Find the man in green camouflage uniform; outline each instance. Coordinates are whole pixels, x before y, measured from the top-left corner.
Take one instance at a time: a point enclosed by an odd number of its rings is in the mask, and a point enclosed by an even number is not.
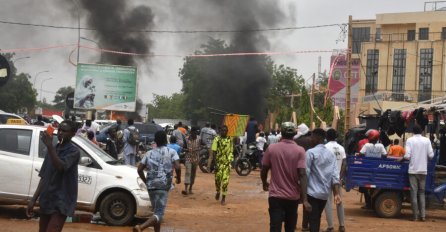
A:
[[[222,125],[220,132],[220,135],[215,138],[212,145],[212,152],[215,153],[217,170],[215,173],[215,180],[216,192],[215,199],[218,200],[220,199],[220,192],[222,196],[221,205],[225,205],[225,199],[227,192],[229,181],[231,163],[233,160],[233,146],[232,139],[227,136],[228,131],[228,127],[226,125]]]

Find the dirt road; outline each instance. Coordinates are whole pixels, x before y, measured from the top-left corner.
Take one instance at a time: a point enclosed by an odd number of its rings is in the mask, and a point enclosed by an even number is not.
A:
[[[268,231],[269,220],[267,200],[268,194],[262,190],[258,171],[253,171],[248,177],[241,177],[232,171],[229,187],[229,193],[226,206],[221,206],[214,198],[215,191],[213,181],[213,175],[205,174],[198,170],[196,184],[193,195],[185,196],[181,195],[181,191],[184,185],[180,184],[170,194],[162,231],[174,231],[178,232],[205,231],[216,232],[223,231],[234,232],[238,231],[249,232],[257,232]],[[360,195],[356,191],[344,194],[344,199],[346,219],[346,230],[351,231],[416,231],[421,232],[446,230],[446,209],[427,210],[427,222],[409,222],[411,215],[410,205],[404,205],[402,212],[402,216],[396,219],[386,219],[378,218],[373,212],[360,209],[362,205],[359,201]],[[16,207],[0,207],[0,231],[8,232],[19,231],[38,231],[38,219],[29,220],[23,219],[23,210]],[[68,232],[77,231],[105,231],[109,232],[122,231],[131,231],[131,227],[114,227],[85,223],[66,223],[64,231]],[[301,217],[301,207],[299,207],[299,214],[298,231],[300,231]],[[323,216],[321,229],[326,227],[325,215]]]

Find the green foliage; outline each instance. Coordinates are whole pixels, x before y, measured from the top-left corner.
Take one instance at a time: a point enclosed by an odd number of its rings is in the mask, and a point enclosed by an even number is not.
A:
[[[74,88],[73,88],[70,86],[66,87],[63,87],[59,89],[56,93],[54,100],[52,101],[54,104],[54,108],[58,109],[59,110],[64,110],[65,108],[65,104],[66,98],[69,93],[74,92]]]
[[[11,76],[8,82],[4,85],[0,87],[0,109],[7,112],[11,112],[15,113],[21,111],[25,108],[29,111],[34,108],[36,101],[37,92],[32,88],[32,84],[29,80],[30,76],[26,74],[22,73],[17,75],[15,67],[13,61],[10,62],[11,72]],[[9,60],[11,60],[14,55],[15,54],[1,54]]]
[[[184,95],[180,93],[174,93],[171,97],[167,96],[154,94],[154,99],[151,104],[148,105],[149,118],[184,118],[183,101],[184,103]]]

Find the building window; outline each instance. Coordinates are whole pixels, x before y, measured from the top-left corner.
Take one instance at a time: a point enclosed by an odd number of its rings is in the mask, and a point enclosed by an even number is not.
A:
[[[423,101],[431,99],[432,85],[432,69],[433,55],[433,51],[432,47],[427,49],[420,49],[420,55],[419,76],[419,88],[418,101]]]
[[[407,36],[407,40],[410,41],[414,41],[415,39],[415,30],[408,30]]]
[[[445,40],[446,40],[446,27],[443,27],[442,30],[442,39]]]
[[[381,35],[381,28],[376,28],[375,37],[375,41],[381,41],[382,40]]]
[[[419,40],[428,40],[429,38],[429,28],[419,28]]]
[[[355,54],[359,54],[361,51],[361,43],[370,41],[370,28],[368,27],[360,27],[356,28],[352,28],[352,53]]]
[[[405,82],[406,60],[406,49],[394,49],[393,75],[392,84],[392,99],[396,101],[404,101],[404,88]]]
[[[366,77],[366,82],[365,91],[366,95],[374,94],[377,90],[378,82],[378,77],[379,57],[379,50],[375,49],[369,49],[371,50],[367,50],[367,56]]]

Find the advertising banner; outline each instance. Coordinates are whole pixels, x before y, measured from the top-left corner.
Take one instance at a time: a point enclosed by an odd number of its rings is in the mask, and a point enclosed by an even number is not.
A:
[[[328,81],[329,89],[329,93],[331,98],[335,105],[343,109],[345,108],[346,98],[345,99],[346,93],[347,65],[346,54],[338,54],[331,57],[330,67],[329,82]],[[353,105],[358,102],[359,85],[360,71],[360,59],[352,59],[352,64],[351,68],[352,70],[352,74],[350,83],[351,97],[351,104]]]
[[[136,67],[107,65],[89,64],[78,64],[77,69],[76,86],[74,94],[74,108],[79,109],[89,109],[104,110],[123,111],[134,112],[136,107],[137,85],[137,71]]]
[[[246,127],[249,120],[249,115],[248,115],[228,114],[226,115],[225,115],[223,124],[227,126],[228,128],[228,133],[227,135],[232,137],[235,136],[243,136],[245,132]]]

